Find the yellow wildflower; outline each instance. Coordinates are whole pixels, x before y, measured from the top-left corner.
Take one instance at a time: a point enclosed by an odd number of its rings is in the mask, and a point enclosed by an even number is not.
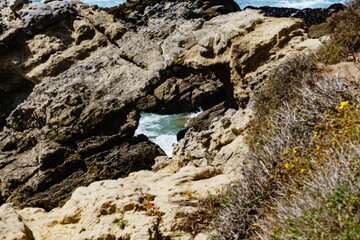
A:
[[[302,174],[306,169],[301,169]]]
[[[294,195],[292,194],[290,194],[291,199]]]
[[[289,164],[286,164],[284,165],[287,170],[289,168]]]
[[[273,179],[274,177],[274,175],[270,175],[270,179]]]
[[[254,223],[253,226],[258,226],[259,224],[258,223]]]
[[[267,218],[268,220],[272,220],[271,219],[268,215]]]
[[[297,152],[298,147],[294,147],[293,152],[293,154],[296,154]]]
[[[339,109],[343,109],[348,106],[349,106],[349,101],[344,101],[340,103]]]

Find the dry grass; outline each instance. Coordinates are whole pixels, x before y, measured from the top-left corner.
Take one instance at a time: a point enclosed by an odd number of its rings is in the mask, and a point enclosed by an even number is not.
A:
[[[355,79],[352,84],[336,79],[319,77],[311,61],[299,58],[300,60],[276,69],[272,81],[259,92],[256,105],[265,107],[258,109],[259,117],[267,113],[266,117],[261,118],[251,131],[249,141],[251,148],[247,163],[243,172],[244,178],[241,182],[235,183],[226,190],[227,206],[220,210],[213,226],[217,233],[211,237],[215,239],[359,239],[360,199],[359,193],[360,157],[360,115],[359,96],[354,90],[360,83]],[[264,100],[268,100],[264,106]]]

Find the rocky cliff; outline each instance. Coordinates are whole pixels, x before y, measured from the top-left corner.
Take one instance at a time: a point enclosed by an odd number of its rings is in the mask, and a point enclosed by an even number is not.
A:
[[[304,21],[297,19],[282,19],[267,17],[254,10],[238,11],[237,5],[230,1],[202,1],[162,2],[130,14],[126,20],[121,20],[97,7],[89,7],[77,1],[49,1],[41,3],[1,2],[0,69],[0,179],[1,203],[6,203],[0,209],[0,229],[5,239],[205,239],[207,210],[198,204],[210,193],[215,194],[238,175],[247,147],[243,140],[253,115],[252,97],[274,73],[273,69],[300,53],[309,53],[321,47],[319,39],[309,39]],[[190,127],[174,149],[173,159],[168,159],[158,146],[148,141],[145,136],[133,136],[138,124],[140,110],[162,113],[175,113],[193,110],[200,106],[206,110]],[[217,14],[205,14],[211,10]]]

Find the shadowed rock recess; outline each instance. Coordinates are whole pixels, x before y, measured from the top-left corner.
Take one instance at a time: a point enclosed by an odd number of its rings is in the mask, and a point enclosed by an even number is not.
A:
[[[159,239],[206,239],[206,230],[198,218],[202,210],[198,208],[198,200],[207,196],[208,192],[215,193],[237,176],[247,149],[243,139],[253,113],[252,96],[270,77],[274,68],[288,61],[298,53],[315,51],[321,44],[318,39],[309,39],[304,21],[297,19],[279,19],[265,16],[254,10],[240,11],[234,1],[199,0],[195,1],[155,1],[148,6],[134,7],[135,11],[126,10],[133,2],[126,3],[119,14],[75,1],[52,1],[25,4],[15,1],[0,1],[0,192],[0,203],[5,203],[0,209],[0,215],[9,216],[0,220],[1,232],[23,239]],[[168,159],[160,148],[142,135],[133,137],[138,124],[140,110],[161,113],[176,113],[194,110],[200,106],[206,111],[191,123],[174,150],[172,159]],[[154,209],[147,209],[141,201],[144,193],[154,194]],[[125,218],[127,224],[123,228],[115,224]]]

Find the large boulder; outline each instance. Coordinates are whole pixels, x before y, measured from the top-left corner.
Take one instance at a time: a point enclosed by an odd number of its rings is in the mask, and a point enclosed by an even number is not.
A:
[[[35,239],[50,239],[54,240],[69,239],[83,240],[88,239],[129,239],[133,240],[142,239],[146,240],[155,239],[180,239],[190,240],[207,228],[206,222],[211,221],[211,212],[204,206],[199,209],[197,198],[204,198],[210,193],[215,195],[216,191],[207,191],[216,187],[225,186],[230,180],[224,175],[218,175],[217,169],[210,167],[202,168],[187,167],[175,174],[165,173],[155,173],[148,171],[142,171],[130,174],[128,177],[116,180],[109,180],[96,182],[87,187],[81,187],[75,190],[70,199],[63,207],[55,209],[47,213],[43,209],[35,208],[16,209],[16,214],[21,215],[22,223],[30,228]]]
[[[265,17],[257,11],[247,10],[240,13],[233,13],[216,17],[204,23],[201,28],[192,32],[198,43],[177,57],[177,62],[196,69],[210,68],[220,63],[229,66],[230,80],[234,98],[239,109],[229,109],[223,114],[206,123],[205,129],[195,125],[189,128],[184,136],[174,148],[172,160],[180,166],[193,165],[200,167],[209,166],[219,167],[227,174],[240,168],[247,147],[244,143],[244,133],[248,127],[254,114],[252,101],[254,93],[259,89],[270,79],[274,69],[292,59],[296,55],[302,53],[310,53],[319,49],[322,45],[318,39],[309,39],[306,30],[305,23],[299,19],[287,19]]]

